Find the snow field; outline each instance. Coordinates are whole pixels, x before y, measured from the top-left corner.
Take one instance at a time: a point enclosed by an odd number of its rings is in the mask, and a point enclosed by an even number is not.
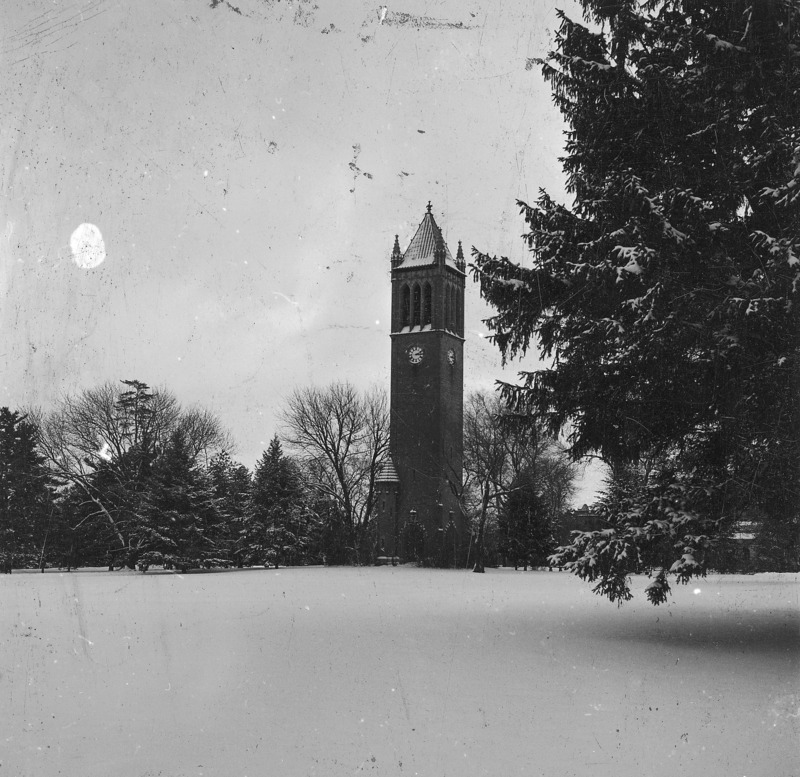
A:
[[[90,571],[13,574],[0,578],[0,777],[98,776],[177,777],[400,775],[433,777],[482,775],[795,777],[800,774],[800,619],[797,575],[716,576],[676,590],[669,604],[655,609],[643,600],[644,578],[635,580],[636,599],[620,608],[593,595],[587,585],[565,573],[488,570],[486,574],[392,567],[263,569],[187,575]]]

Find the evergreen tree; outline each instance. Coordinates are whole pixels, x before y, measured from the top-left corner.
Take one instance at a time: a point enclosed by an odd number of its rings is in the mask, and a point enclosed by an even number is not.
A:
[[[548,513],[544,503],[537,491],[534,480],[529,476],[523,475],[513,486],[498,515],[498,552],[517,569],[520,564],[527,570],[528,565],[537,566],[547,563],[547,557],[555,548],[552,519]]]
[[[313,491],[309,513],[308,546],[306,552],[306,558],[309,563],[322,563],[326,565],[344,565],[352,563],[352,554],[349,542],[350,533],[348,529],[348,522],[336,501],[322,497],[313,498]]]
[[[164,563],[168,566],[174,566],[184,571],[192,567],[217,564],[219,549],[216,543],[217,527],[219,518],[211,484],[206,475],[193,459],[184,436],[180,430],[176,430],[163,451],[153,463],[147,485],[146,500],[142,510],[142,519],[133,538],[135,546],[140,550],[139,563],[145,568],[152,563]]]
[[[128,388],[120,393],[115,403],[116,421],[121,438],[124,442],[124,449],[137,448],[146,456],[152,452],[156,442],[153,426],[156,415],[156,410],[154,406],[155,395],[147,384],[137,380],[122,380],[121,383]]]
[[[226,559],[223,563],[232,563],[239,567],[243,566],[242,540],[249,514],[250,505],[251,479],[250,472],[244,465],[234,462],[227,451],[222,451],[212,458],[208,467],[208,475],[214,498],[218,520],[209,536],[218,550],[218,554]]]
[[[152,538],[152,500],[149,491],[153,464],[180,435],[182,449],[192,466],[229,444],[228,436],[214,415],[199,408],[181,409],[175,397],[164,389],[152,389],[140,380],[125,380],[120,385],[109,383],[64,398],[57,409],[42,418],[40,448],[62,490],[74,491],[63,515],[72,515],[76,521],[72,528],[80,531],[73,540],[86,539],[87,533],[99,542],[104,536],[108,543],[103,558],[111,557],[110,567],[120,563],[133,569],[141,553],[147,550]]]
[[[70,570],[82,566],[107,566],[111,568],[126,563],[127,555],[120,552],[112,553],[111,549],[117,549],[116,536],[106,521],[98,519],[99,512],[94,502],[86,497],[83,491],[71,486],[60,488],[56,501],[55,508],[44,545],[45,549],[45,560],[48,565]]]
[[[744,512],[760,508],[788,532],[796,522],[798,506],[800,305],[800,7],[792,0],[705,0],[582,0],[586,25],[562,15],[555,50],[540,64],[569,127],[563,164],[573,205],[561,205],[543,192],[535,206],[520,203],[527,225],[531,267],[476,253],[475,269],[483,295],[497,311],[488,323],[505,359],[524,353],[535,336],[552,366],[527,375],[523,385],[505,387],[508,401],[546,417],[555,432],[569,423],[574,456],[596,451],[611,465],[636,464],[645,456],[669,455],[673,461],[620,508],[608,510],[608,530],[582,535],[557,559],[613,600],[629,599],[628,574],[638,567],[641,544],[669,545],[670,555],[646,593],[654,604],[666,600],[670,572],[682,583],[703,572],[714,540]]]
[[[50,488],[51,480],[43,459],[37,448],[38,433],[35,425],[23,415],[6,407],[0,407],[0,569],[10,572],[13,566],[31,567],[39,564],[48,523],[53,511],[53,495]]]
[[[308,540],[308,525],[309,519],[302,479],[297,464],[284,454],[279,440],[276,434],[255,467],[251,491],[251,517],[246,532],[250,563],[262,563],[266,565],[297,564],[303,559]]]

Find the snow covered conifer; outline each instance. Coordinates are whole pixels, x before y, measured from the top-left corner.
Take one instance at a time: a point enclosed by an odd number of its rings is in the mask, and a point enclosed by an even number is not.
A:
[[[38,561],[40,548],[39,544],[43,539],[47,516],[51,513],[52,503],[51,480],[43,459],[37,449],[38,432],[35,425],[24,415],[5,407],[0,407],[0,568],[10,573],[12,566],[31,566]]]
[[[297,463],[284,454],[279,440],[276,434],[255,467],[251,489],[250,513],[245,529],[246,552],[251,563],[263,563],[267,565],[292,564],[301,560],[308,537],[308,514],[303,483]]]
[[[229,453],[224,450],[213,456],[208,465],[207,474],[212,490],[217,521],[210,529],[210,537],[216,546],[218,562],[227,564],[229,561],[237,566],[242,566],[244,561],[243,535],[248,518],[250,505],[251,475],[246,466],[233,461]]]
[[[683,582],[705,571],[708,552],[722,527],[749,509],[763,510],[789,530],[798,510],[798,384],[800,337],[800,7],[792,0],[649,0],[582,0],[584,25],[562,15],[554,50],[540,65],[568,126],[563,164],[572,204],[559,204],[543,191],[533,207],[521,202],[533,262],[522,265],[475,251],[474,271],[484,297],[497,311],[488,323],[505,360],[524,353],[535,339],[551,364],[526,376],[522,385],[505,387],[506,399],[547,419],[552,431],[570,428],[573,455],[596,452],[614,466],[653,455],[668,463],[620,509],[606,510],[607,530],[582,534],[557,559],[613,600],[629,598],[627,575],[641,566],[642,549],[666,542],[672,549],[671,563],[657,570],[647,595],[655,604],[666,600],[670,572]]]
[[[185,436],[180,430],[176,430],[153,464],[148,481],[142,513],[143,520],[139,529],[138,546],[150,563],[165,562],[183,570],[217,560],[221,549],[217,545],[218,526],[220,517],[214,497],[213,487],[207,475],[196,463],[189,450]]]

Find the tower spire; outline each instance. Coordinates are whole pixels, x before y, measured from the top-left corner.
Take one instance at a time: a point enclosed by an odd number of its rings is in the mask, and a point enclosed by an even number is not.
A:
[[[436,227],[435,233],[434,262],[439,265],[444,265],[446,261],[446,250],[444,241],[440,230]]]
[[[456,258],[456,262],[457,268],[463,272],[465,269],[465,262],[462,245],[461,241],[459,239]]]
[[[436,222],[432,212],[432,203],[428,202],[425,214],[420,223],[414,236],[398,262],[392,264],[392,269],[401,268],[421,267],[427,265],[446,266],[457,270],[456,261],[446,244],[442,231]]]
[[[399,240],[399,236],[395,234],[395,239],[392,253],[391,258],[391,266],[394,267],[398,266],[402,261],[403,257],[400,249]]]

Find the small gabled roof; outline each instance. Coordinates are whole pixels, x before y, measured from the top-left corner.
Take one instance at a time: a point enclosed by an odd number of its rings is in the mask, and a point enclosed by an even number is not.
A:
[[[443,238],[441,231],[434,219],[429,202],[425,215],[409,245],[398,264],[401,267],[416,267],[437,264],[436,253],[437,247],[444,252],[445,264],[455,269],[461,270],[449,250]]]

